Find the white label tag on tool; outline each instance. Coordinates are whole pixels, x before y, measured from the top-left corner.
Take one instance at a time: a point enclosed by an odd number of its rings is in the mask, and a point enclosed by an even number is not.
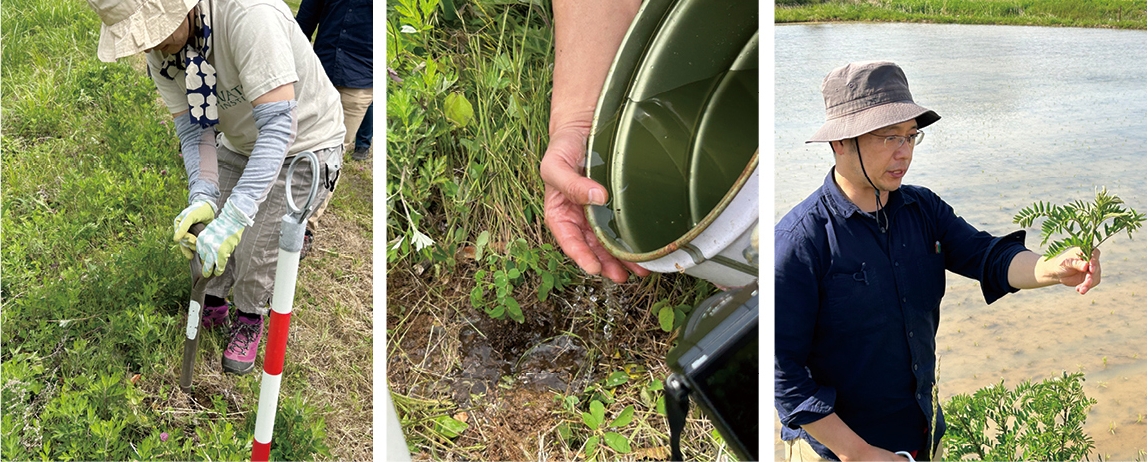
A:
[[[200,322],[200,305],[197,301],[193,300],[189,303],[188,322],[186,332],[187,339],[192,340],[196,338],[197,333]]]

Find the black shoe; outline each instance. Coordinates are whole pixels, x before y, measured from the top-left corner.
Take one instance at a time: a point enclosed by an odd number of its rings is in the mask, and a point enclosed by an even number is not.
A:
[[[314,237],[311,229],[307,229],[306,228],[302,246],[300,252],[300,261],[308,255],[312,247]]]
[[[370,147],[356,147],[352,153],[351,152],[351,157],[353,160],[360,161],[368,160],[371,156],[370,155]]]

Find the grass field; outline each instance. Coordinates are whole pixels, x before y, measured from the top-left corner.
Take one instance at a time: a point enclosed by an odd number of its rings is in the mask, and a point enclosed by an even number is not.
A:
[[[1126,29],[1146,29],[1146,0],[780,0],[775,3],[775,22],[860,21],[1027,25],[1042,26],[1099,27]]]
[[[542,218],[542,184],[537,167],[546,147],[553,50],[550,2],[398,0],[387,6],[387,238],[387,377],[409,447],[417,460],[536,460],[541,458],[616,460],[663,459],[668,457],[668,431],[660,398],[662,382],[669,373],[663,362],[675,335],[659,325],[660,310],[689,309],[715,289],[688,276],[661,275],[617,285],[598,277],[588,277],[557,251]],[[729,455],[707,421],[694,412],[682,440],[686,458],[721,460]]]
[[[184,322],[190,288],[188,264],[170,242],[171,220],[186,204],[186,181],[171,118],[146,74],[140,55],[107,65],[95,57],[100,21],[83,0],[10,0],[2,8],[2,164],[2,311],[2,438],[0,445],[4,460],[121,460],[130,459],[229,460],[249,458],[260,372],[239,377],[221,374],[219,359],[227,337],[219,331],[202,336],[191,394],[180,393],[178,384]],[[345,167],[340,188],[320,225],[314,252],[301,265],[272,453],[275,459],[370,459],[371,397],[371,166],[352,162]]]

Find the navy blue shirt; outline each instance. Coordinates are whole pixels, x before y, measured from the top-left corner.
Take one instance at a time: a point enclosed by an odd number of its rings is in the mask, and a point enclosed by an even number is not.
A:
[[[310,39],[318,26],[318,32],[314,38],[314,50],[333,85],[337,87],[364,88],[372,88],[372,2],[368,0],[302,0],[295,19],[305,35]]]
[[[972,227],[930,189],[906,185],[890,193],[884,212],[888,215],[887,231],[882,233],[873,214],[861,211],[836,185],[832,168],[821,188],[787,213],[775,227],[775,404],[782,426],[781,439],[805,438],[821,456],[837,460],[837,456],[799,427],[835,413],[867,443],[892,451],[918,451],[926,458],[929,428],[933,417],[932,390],[934,384],[935,342],[947,270],[979,281],[988,304],[1018,289],[1008,286],[1007,269],[1014,256],[1025,250],[1023,230],[998,238]],[[939,441],[946,425],[938,411],[935,438]]]

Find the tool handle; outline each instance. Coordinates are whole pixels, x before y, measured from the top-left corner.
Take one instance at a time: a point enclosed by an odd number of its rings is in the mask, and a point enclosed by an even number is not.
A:
[[[190,392],[192,385],[192,380],[194,365],[198,347],[199,340],[198,335],[193,339],[185,339],[184,346],[184,350],[181,367],[180,378],[180,389],[186,393]]]
[[[189,306],[187,333],[184,344],[184,349],[180,373],[180,389],[186,393],[191,392],[193,370],[199,342],[199,330],[202,314],[203,294],[208,278],[200,277],[201,263],[198,255],[194,255],[191,264],[191,268],[193,280],[192,299]],[[202,223],[194,223],[189,228],[188,232],[197,237],[207,226]]]
[[[198,222],[192,224],[189,228],[188,232],[193,235],[198,237],[198,236],[207,226],[203,223]]]

